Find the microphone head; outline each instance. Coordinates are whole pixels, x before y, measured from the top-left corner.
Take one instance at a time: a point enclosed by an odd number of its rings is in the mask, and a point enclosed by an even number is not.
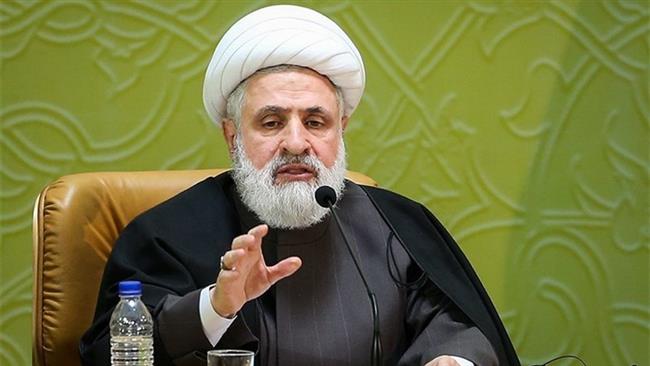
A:
[[[319,205],[325,208],[329,208],[330,205],[334,205],[337,199],[336,193],[332,187],[328,186],[320,186],[315,192],[315,199]]]

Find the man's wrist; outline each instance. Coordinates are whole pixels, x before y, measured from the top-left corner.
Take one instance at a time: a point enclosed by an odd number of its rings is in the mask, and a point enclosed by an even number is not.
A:
[[[212,285],[208,287],[209,291],[209,296],[210,304],[214,312],[224,319],[234,319],[236,315],[236,311],[232,312],[223,311],[219,309],[218,305],[215,304],[215,296],[216,286]]]
[[[199,303],[199,314],[205,336],[208,339],[212,346],[216,345],[236,318],[236,314],[231,318],[227,318],[220,315],[213,307],[211,303],[211,296],[210,292],[211,288],[210,286],[203,289],[200,294]]]

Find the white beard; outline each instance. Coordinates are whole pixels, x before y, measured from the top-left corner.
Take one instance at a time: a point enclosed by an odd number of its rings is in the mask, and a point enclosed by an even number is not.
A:
[[[257,215],[261,221],[275,228],[292,229],[305,228],[320,222],[330,210],[322,207],[315,200],[314,195],[317,188],[326,184],[335,190],[337,197],[341,197],[345,183],[346,163],[344,142],[341,138],[335,162],[331,168],[327,168],[318,158],[308,155],[290,155],[286,154],[275,157],[259,170],[255,168],[250,160],[246,155],[240,136],[236,135],[234,143],[233,164],[232,176],[239,194],[244,204]],[[279,168],[290,163],[301,163],[306,164],[312,168],[316,176],[311,182],[297,181],[275,184],[275,176]]]

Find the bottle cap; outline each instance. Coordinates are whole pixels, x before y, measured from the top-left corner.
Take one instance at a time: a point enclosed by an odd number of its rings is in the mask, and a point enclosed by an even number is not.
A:
[[[142,287],[140,281],[122,281],[120,282],[119,283],[119,295],[141,295],[142,291]]]

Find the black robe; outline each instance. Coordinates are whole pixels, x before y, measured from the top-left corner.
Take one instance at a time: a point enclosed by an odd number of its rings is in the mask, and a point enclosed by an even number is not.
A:
[[[172,309],[175,301],[195,303],[199,289],[216,280],[218,257],[229,249],[232,239],[242,232],[232,195],[233,183],[228,173],[206,180],[138,217],[125,230],[118,240],[109,260],[103,278],[93,325],[82,339],[80,347],[83,360],[89,364],[109,358],[108,320],[117,300],[116,282],[126,279],[137,279],[143,282],[144,301],[157,319],[156,327],[171,327],[162,308]],[[469,263],[451,237],[429,211],[421,205],[389,191],[370,187],[363,187],[371,200],[416,263],[427,273],[430,280],[455,303],[489,340],[501,365],[520,365],[505,330],[489,298]],[[190,334],[162,348],[163,340],[156,330],[156,365],[171,364],[172,358],[176,364],[189,364],[201,354],[182,354],[189,349],[204,350],[212,348],[204,337],[197,337]],[[255,306],[250,302],[245,305],[240,314],[250,321],[235,321],[228,331],[237,342],[230,344],[226,338],[218,345],[223,348],[256,348],[256,339],[250,336],[251,319],[257,319]],[[198,311],[189,316],[183,315],[185,324],[178,324],[178,317],[168,316],[175,321],[171,328],[196,327],[200,322]],[[169,245],[169,243],[183,243],[182,247]],[[164,301],[170,294],[175,300]],[[204,243],[215,243],[211,247]]]

